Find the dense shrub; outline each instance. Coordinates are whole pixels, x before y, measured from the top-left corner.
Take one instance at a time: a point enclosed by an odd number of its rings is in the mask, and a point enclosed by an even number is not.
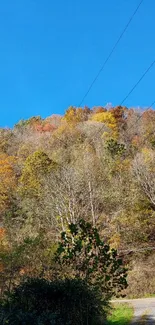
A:
[[[0,306],[0,324],[17,325],[51,325],[73,325],[100,324],[101,320],[103,325],[103,319],[106,317],[107,303],[101,302],[101,298],[98,293],[88,286],[84,281],[77,279],[69,279],[58,281],[52,281],[52,282],[42,279],[27,279],[27,280],[14,289],[11,294],[6,296]]]
[[[123,266],[123,261],[118,255],[116,250],[112,248],[100,238],[100,235],[97,228],[91,225],[91,223],[87,222],[83,219],[82,219],[76,223],[72,223],[68,225],[68,232],[61,232],[61,237],[56,254],[56,260],[62,268],[62,274],[64,274],[64,267],[70,267],[69,271],[71,272],[72,276],[76,278],[79,277],[82,279],[86,280],[89,285],[95,288],[100,291],[105,300],[110,300],[114,296],[120,297],[122,290],[127,288],[127,269]]]

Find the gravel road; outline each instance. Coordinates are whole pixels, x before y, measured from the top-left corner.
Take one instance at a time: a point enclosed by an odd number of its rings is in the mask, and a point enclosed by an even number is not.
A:
[[[133,306],[134,310],[134,318],[132,324],[134,324],[134,325],[139,323],[139,319],[143,316],[145,315],[145,320],[144,324],[147,325],[147,324],[151,325],[155,325],[155,298],[143,298],[141,299],[129,299],[117,300],[117,303],[126,303],[126,302]]]

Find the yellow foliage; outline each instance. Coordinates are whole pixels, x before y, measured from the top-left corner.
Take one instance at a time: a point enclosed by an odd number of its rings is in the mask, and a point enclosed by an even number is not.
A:
[[[85,109],[83,109],[80,107],[76,108],[72,106],[70,106],[66,111],[65,115],[63,119],[69,123],[74,123],[72,124],[76,123],[86,121],[88,117],[88,115]]]
[[[121,158],[119,158],[115,160],[115,171],[123,173],[124,172],[129,171],[129,170],[131,167],[131,163],[130,159],[127,159],[121,160]]]
[[[104,123],[112,132],[111,134],[115,137],[117,137],[118,130],[117,129],[117,122],[115,118],[111,112],[107,111],[105,112],[103,112],[92,115],[91,120],[98,122]],[[104,136],[108,137],[108,132],[104,132]]]
[[[144,147],[143,149],[142,147],[142,152],[145,163],[148,163],[152,161],[152,154],[153,154],[152,150],[151,150],[148,148]]]
[[[19,149],[17,154],[18,156],[19,157],[25,160],[31,153],[32,150],[30,144],[23,144]]]
[[[150,173],[155,173],[155,165],[154,163],[155,159],[155,155],[154,151],[148,148],[144,147],[141,151],[142,152],[142,156],[143,162],[145,165],[145,166]]]
[[[8,205],[9,203],[9,198],[11,191],[15,188],[16,184],[16,180],[14,168],[14,165],[16,161],[16,158],[5,154],[0,154],[0,209],[2,213]]]
[[[54,132],[53,132],[52,136],[51,141],[58,142],[56,143],[66,146],[64,147],[69,146],[69,145],[73,140],[73,142],[77,142],[81,137],[81,132],[76,128],[75,128],[73,123],[67,124],[68,123],[64,123]]]
[[[116,234],[115,232],[111,238],[110,237],[109,243],[111,247],[111,248],[118,249],[120,246],[121,242],[121,238],[120,234],[116,232]]]
[[[19,185],[20,183],[19,192],[22,194],[26,194],[38,196],[40,192],[41,186],[41,178],[51,170],[51,169],[56,167],[56,163],[55,163],[43,152],[38,150],[29,156],[28,157],[25,162],[21,177],[20,178]]]
[[[110,128],[114,129],[115,128],[117,127],[116,120],[112,113],[108,111],[106,112],[104,112],[98,113],[92,116],[91,120],[98,122],[102,122],[103,123]]]

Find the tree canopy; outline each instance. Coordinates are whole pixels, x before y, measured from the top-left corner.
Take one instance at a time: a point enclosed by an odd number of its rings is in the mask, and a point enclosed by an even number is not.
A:
[[[43,119],[38,116],[25,120],[20,121],[11,129],[0,129],[0,237],[1,252],[0,271],[5,284],[9,286],[8,278],[12,275],[15,280],[23,274],[32,274],[41,273],[51,274],[50,263],[55,248],[61,237],[61,232],[67,233],[69,224],[76,224],[82,219],[98,229],[99,233],[105,244],[118,251],[118,255],[122,256],[129,267],[129,288],[130,286],[130,273],[133,291],[136,285],[138,270],[135,265],[144,265],[144,273],[149,273],[150,261],[155,261],[153,250],[147,248],[155,246],[155,188],[154,184],[155,174],[155,131],[154,127],[155,111],[151,109],[144,111],[140,109],[130,109],[120,106],[107,108],[102,106],[90,108],[75,107],[71,106],[66,111],[64,116],[53,115]],[[149,285],[149,277],[147,276],[146,292]],[[10,263],[6,263],[9,255]],[[135,278],[132,272],[137,272]]]

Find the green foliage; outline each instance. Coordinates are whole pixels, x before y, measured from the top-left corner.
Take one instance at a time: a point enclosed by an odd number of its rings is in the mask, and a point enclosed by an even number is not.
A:
[[[15,126],[15,128],[20,129],[26,127],[30,125],[31,126],[35,123],[40,122],[42,120],[40,116],[35,116],[37,117],[31,117],[30,119],[26,120],[23,119],[18,122]]]
[[[47,154],[42,151],[37,151],[35,152],[27,158],[25,163],[25,167],[24,171],[28,173],[33,172],[36,174],[40,174],[43,173],[43,174],[47,172],[52,168],[54,164],[48,156]]]
[[[56,168],[56,163],[55,163],[49,158],[47,154],[42,151],[36,151],[26,159],[20,180],[20,191],[22,194],[31,196],[33,195],[38,196],[40,192],[41,188],[41,178],[45,175],[49,173],[53,168]]]
[[[119,304],[114,306],[114,310],[113,308],[111,314],[108,318],[107,325],[129,325],[133,318],[133,308],[126,304],[121,303]]]
[[[112,156],[113,157],[120,155],[118,156],[120,156],[125,153],[125,146],[124,144],[120,144],[114,139],[109,139],[108,141],[107,139],[106,146],[108,150]]]
[[[3,325],[7,324],[10,325],[16,324],[17,325],[25,324],[32,325],[36,324],[37,325],[71,325],[100,324],[101,319],[105,318],[108,305],[105,304],[103,308],[100,298],[94,290],[89,287],[84,281],[72,279],[73,280],[56,281],[52,282],[42,279],[27,279],[26,281],[14,289],[12,293],[5,297],[0,306],[0,323]]]
[[[90,223],[80,220],[80,222],[76,224],[69,224],[68,228],[69,232],[63,232],[61,236],[61,241],[57,250],[56,259],[60,264],[65,265],[69,265],[73,271],[73,276],[82,278],[88,282],[91,285],[103,291],[104,298],[105,296],[107,300],[115,294],[118,295],[122,289],[127,288],[127,280],[126,282],[127,270],[122,266],[122,261],[117,255],[117,251],[114,249],[110,249],[109,245],[104,243],[100,238],[97,228],[92,226]]]
[[[58,271],[55,267],[54,258],[54,254],[56,250],[56,245],[52,243],[47,239],[45,234],[41,233],[39,235],[33,238],[28,237],[22,240],[21,243],[12,242],[12,247],[9,247],[9,242],[5,242],[0,245],[0,269],[1,275],[0,279],[1,293],[2,296],[6,290],[10,290],[24,278],[28,276],[33,277],[41,277],[47,274],[52,278],[55,278],[55,273]]]

